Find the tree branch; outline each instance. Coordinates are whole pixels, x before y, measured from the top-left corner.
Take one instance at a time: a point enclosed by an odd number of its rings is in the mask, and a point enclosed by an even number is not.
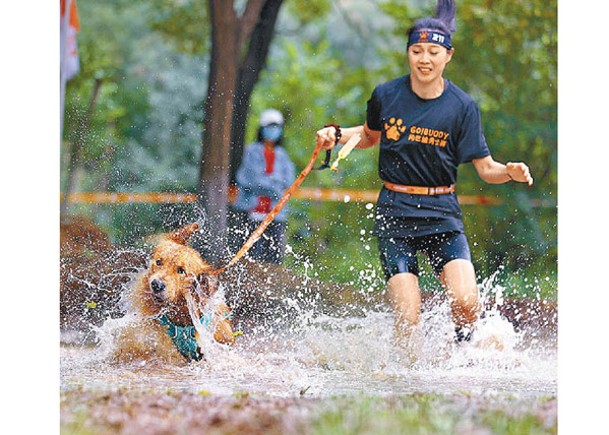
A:
[[[249,0],[243,13],[243,14],[239,19],[239,27],[238,25],[239,32],[237,44],[237,47],[240,53],[244,48],[245,42],[250,39],[250,37],[259,19],[260,14],[267,0]]]

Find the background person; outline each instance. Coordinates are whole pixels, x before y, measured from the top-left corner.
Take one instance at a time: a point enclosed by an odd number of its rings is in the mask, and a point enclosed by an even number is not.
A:
[[[457,341],[469,340],[480,311],[476,278],[462,221],[462,214],[455,191],[458,164],[471,162],[484,182],[495,184],[514,181],[532,184],[533,180],[525,163],[500,163],[493,160],[483,134],[478,106],[471,97],[442,76],[455,51],[451,41],[455,26],[455,4],[453,0],[439,0],[435,17],[418,19],[408,31],[407,56],[411,73],[375,87],[367,105],[366,123],[352,128],[326,127],[317,131],[316,140],[329,150],[338,142],[345,143],[356,132],[363,138],[356,148],[366,148],[379,145],[379,175],[384,183],[378,199],[374,232],[377,237],[382,266],[387,282],[398,337],[409,337],[420,320],[421,301],[418,274],[417,252],[424,252],[448,293]]]
[[[284,118],[279,110],[271,109],[261,112],[257,141],[249,144],[245,147],[241,164],[236,174],[238,192],[234,208],[245,216],[241,233],[244,237],[239,241],[244,243],[250,235],[273,208],[281,197],[286,189],[291,186],[295,179],[295,166],[282,146]],[[261,237],[253,246],[249,252],[250,258],[258,261],[274,263],[281,263],[284,255],[286,223],[289,209],[287,204],[269,225]]]

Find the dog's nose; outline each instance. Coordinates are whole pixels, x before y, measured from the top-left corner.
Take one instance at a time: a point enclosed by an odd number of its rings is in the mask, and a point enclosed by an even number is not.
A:
[[[155,293],[159,293],[163,292],[166,288],[166,286],[164,282],[158,279],[154,279],[151,283],[151,288],[154,294]]]

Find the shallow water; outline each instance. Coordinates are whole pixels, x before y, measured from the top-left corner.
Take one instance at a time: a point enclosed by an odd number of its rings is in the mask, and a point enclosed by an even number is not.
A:
[[[240,325],[243,332],[234,348],[208,343],[204,360],[180,368],[156,361],[118,366],[106,362],[113,347],[112,332],[122,327],[123,319],[110,320],[97,330],[98,342],[94,345],[67,344],[71,340],[68,334],[62,334],[60,381],[62,391],[77,388],[110,391],[121,389],[149,391],[178,391],[217,395],[231,395],[243,392],[281,397],[300,396],[321,398],[339,395],[380,395],[422,393],[458,394],[518,398],[555,397],[557,390],[557,346],[555,334],[544,331],[517,331],[492,308],[481,321],[471,343],[454,344],[448,304],[442,301],[424,311],[419,332],[413,336],[409,350],[394,344],[392,316],[387,307],[380,306],[360,316],[345,316],[320,314],[308,304],[289,299],[283,308],[271,313],[264,321]],[[488,283],[481,286],[481,297],[489,297]],[[492,288],[494,298],[502,289]],[[501,350],[488,343],[501,343]]]

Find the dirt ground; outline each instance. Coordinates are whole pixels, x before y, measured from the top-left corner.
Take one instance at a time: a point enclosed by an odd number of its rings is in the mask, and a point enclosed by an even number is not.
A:
[[[61,417],[62,433],[94,434],[178,434],[182,433],[195,434],[289,434],[306,433],[306,422],[315,407],[315,401],[302,398],[252,398],[247,395],[224,397],[214,397],[193,393],[150,393],[121,391],[113,393],[72,391],[61,395]]]
[[[479,434],[526,433],[557,434],[557,402],[555,398],[537,399],[527,403],[520,402],[506,408],[505,403],[499,404],[480,398],[464,396],[448,398],[441,396],[416,395],[405,397],[370,398],[366,396],[328,399],[320,399],[301,397],[284,398],[270,397],[253,397],[247,394],[217,397],[204,394],[177,392],[154,392],[118,391],[110,393],[73,390],[61,393],[60,414],[62,434],[145,434],[149,435],[182,434],[311,434],[315,433],[374,434],[414,433]]]

